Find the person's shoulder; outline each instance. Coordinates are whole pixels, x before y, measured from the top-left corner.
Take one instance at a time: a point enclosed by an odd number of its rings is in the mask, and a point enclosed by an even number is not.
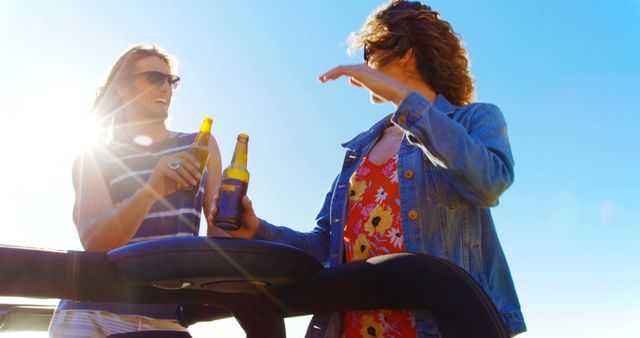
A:
[[[72,173],[74,177],[80,175],[90,175],[94,172],[100,171],[100,167],[104,164],[109,155],[109,150],[108,145],[102,144],[93,144],[86,147],[77,154],[72,165]]]
[[[76,156],[74,162],[82,161],[88,158],[92,159],[96,159],[104,157],[106,153],[110,152],[110,145],[108,144],[97,143],[95,144],[88,145],[81,149]]]
[[[179,138],[188,137],[195,137],[200,133],[198,132],[171,132],[175,135],[173,137]]]
[[[496,105],[492,103],[482,102],[473,102],[466,105],[457,107],[461,110],[472,112],[501,112],[500,108]]]
[[[459,117],[464,118],[469,118],[473,120],[496,119],[504,119],[503,114],[500,108],[496,105],[491,103],[481,102],[473,102],[463,106],[458,106],[456,110]]]
[[[495,104],[483,102],[474,102],[460,107],[459,108],[458,118],[462,121],[467,121],[466,123],[473,125],[504,125],[506,122],[504,115],[499,107]]]
[[[196,139],[199,133],[197,132],[175,132],[175,135],[172,137],[179,143],[185,143],[183,144],[191,143]]]

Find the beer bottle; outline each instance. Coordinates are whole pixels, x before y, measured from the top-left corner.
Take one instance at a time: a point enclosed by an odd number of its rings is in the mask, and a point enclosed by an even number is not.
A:
[[[249,177],[249,173],[247,169],[247,160],[248,142],[249,136],[245,134],[239,134],[237,140],[231,164],[225,169],[223,173],[219,191],[217,213],[215,217],[216,226],[225,230],[236,230],[240,228],[240,216],[243,209],[241,200],[246,193],[248,187]]]
[[[210,117],[205,117],[202,124],[198,135],[193,143],[190,148],[191,153],[196,159],[199,165],[199,170],[201,174],[203,173],[207,163],[209,153],[208,148],[211,130],[212,120]]]
[[[199,165],[199,170],[202,175],[206,167],[209,153],[208,149],[208,145],[210,137],[211,128],[212,122],[212,118],[208,117],[205,117],[202,123],[199,133],[194,141],[190,147],[188,151],[195,157]],[[200,185],[193,187],[193,192],[197,194]],[[178,189],[189,189],[191,188],[178,184]]]

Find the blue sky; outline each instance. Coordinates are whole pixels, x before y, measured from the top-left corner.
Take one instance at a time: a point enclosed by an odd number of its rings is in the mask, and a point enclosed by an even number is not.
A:
[[[180,59],[181,88],[174,95],[170,128],[181,131],[197,130],[204,114],[214,117],[213,133],[220,145],[224,165],[229,161],[238,132],[250,134],[249,167],[252,176],[249,190],[258,214],[269,221],[309,231],[326,190],[341,165],[343,143],[394,109],[392,105],[372,106],[365,91],[348,86],[345,80],[321,85],[315,78],[335,65],[360,62],[360,53],[351,58],[346,54],[346,39],[382,1],[183,1],[0,1],[0,62],[4,81],[0,82],[0,152],[5,157],[0,172],[6,181],[0,228],[2,244],[77,250],[81,248],[71,218],[73,195],[70,179],[71,162],[89,138],[83,124],[97,85],[102,81],[116,57],[132,43],[156,43]],[[640,269],[638,189],[640,111],[635,102],[640,90],[640,0],[597,1],[492,1],[434,1],[429,3],[459,32],[469,52],[478,100],[498,104],[507,119],[516,165],[516,181],[493,211],[498,231],[512,270],[530,332],[521,337],[636,337],[640,318]],[[222,336],[237,336],[240,332],[232,321],[212,326]],[[307,318],[290,320],[289,336],[301,337]]]

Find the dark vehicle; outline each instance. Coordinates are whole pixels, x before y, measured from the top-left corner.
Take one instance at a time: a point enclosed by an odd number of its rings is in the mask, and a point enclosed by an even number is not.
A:
[[[0,247],[0,268],[6,272],[0,279],[0,295],[42,298],[58,298],[104,302],[155,303],[183,303],[184,325],[234,316],[249,337],[285,338],[284,318],[314,313],[324,313],[351,310],[389,308],[394,309],[430,309],[436,319],[443,337],[508,337],[496,308],[481,288],[463,269],[436,257],[417,254],[394,254],[332,268],[324,268],[312,257],[291,246],[263,241],[223,238],[183,237],[147,241],[125,246],[107,253],[74,251],[51,251],[14,247]],[[0,330],[45,329],[53,308],[49,306],[4,306],[2,314],[3,324]],[[377,298],[367,297],[376,288],[370,277],[378,281],[392,278],[425,280],[429,288],[408,289],[401,292],[376,290]],[[336,297],[335,291],[338,286],[353,289],[352,295]],[[145,337],[133,333],[125,337]]]

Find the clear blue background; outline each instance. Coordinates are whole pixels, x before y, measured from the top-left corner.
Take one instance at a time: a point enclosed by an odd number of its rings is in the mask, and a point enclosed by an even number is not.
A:
[[[310,230],[325,192],[340,167],[343,154],[341,144],[394,109],[391,105],[370,106],[367,91],[351,87],[343,80],[327,84],[317,83],[316,77],[335,65],[360,62],[360,53],[351,58],[345,53],[347,35],[360,27],[369,13],[383,2],[375,1],[122,1],[0,1],[0,117],[0,153],[3,157],[0,175],[4,181],[0,243],[74,250],[81,249],[71,218],[73,198],[69,171],[74,157],[87,143],[81,122],[90,108],[95,88],[103,80],[116,57],[132,43],[156,43],[180,58],[181,87],[174,95],[170,128],[182,131],[196,131],[204,114],[214,117],[213,133],[220,144],[224,165],[229,161],[237,132],[251,135],[249,161],[251,175],[250,193],[259,216],[301,230]],[[640,110],[636,103],[640,93],[640,1],[434,1],[430,3],[460,34],[469,52],[478,100],[497,104],[505,114],[516,161],[516,180],[493,212],[530,331],[521,337],[638,337],[640,318],[640,279],[638,239],[640,235],[639,156]],[[212,324],[219,336],[239,336],[241,331],[231,322]],[[289,320],[289,336],[301,337],[308,317]]]

